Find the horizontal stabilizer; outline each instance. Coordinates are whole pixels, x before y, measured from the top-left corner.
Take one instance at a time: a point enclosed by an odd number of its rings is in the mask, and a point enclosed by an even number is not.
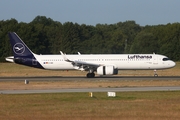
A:
[[[10,57],[6,57],[5,60],[9,62],[14,62],[14,56],[8,56]]]

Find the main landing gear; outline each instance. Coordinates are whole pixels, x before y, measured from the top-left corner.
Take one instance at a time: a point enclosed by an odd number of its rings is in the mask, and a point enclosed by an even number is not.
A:
[[[94,78],[95,77],[95,73],[93,72],[91,73],[87,73],[86,77],[87,75],[87,78]]]
[[[90,68],[89,71],[86,76],[88,78],[94,78],[95,76],[94,70]]]
[[[156,69],[154,71],[154,77],[158,77],[158,75]]]

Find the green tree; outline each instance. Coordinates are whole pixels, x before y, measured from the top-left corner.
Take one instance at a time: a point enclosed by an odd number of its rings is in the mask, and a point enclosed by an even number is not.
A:
[[[80,52],[93,54],[96,53],[111,53],[151,53],[155,52],[156,53],[165,55],[169,57],[174,60],[180,60],[180,23],[176,23],[164,25],[148,26],[139,26],[135,21],[131,21],[119,22],[115,24],[98,24],[95,26],[86,25],[84,24],[80,25],[76,23],[68,22],[62,24],[57,21],[53,21],[52,19],[45,16],[37,16],[29,23],[18,22],[16,19],[4,20],[0,21],[0,60],[3,61],[5,57],[12,55],[12,52],[8,36],[8,32],[16,32],[28,46],[32,51],[38,54],[50,54],[48,53],[59,54],[60,50],[68,54]]]
[[[0,24],[0,57],[3,62],[4,60],[4,58],[8,56],[12,55],[12,51],[10,43],[8,36],[8,32],[13,31],[17,31],[19,27],[18,28],[18,23],[16,19],[10,19],[12,20],[1,21]]]
[[[150,53],[148,54],[153,53],[157,53],[158,49],[158,43],[157,39],[152,33],[148,33],[144,31],[143,31],[139,33],[135,38],[133,45],[131,46],[130,53],[134,53],[138,54],[142,53],[140,54],[146,53],[146,54]]]
[[[76,23],[77,24],[73,24],[72,22],[68,22],[63,24],[62,35],[61,45],[60,46],[61,50],[62,50],[67,53],[77,53],[79,49],[80,45],[79,43],[80,43],[79,27],[81,27]]]
[[[164,30],[162,31],[161,31],[163,35],[163,36],[160,42],[159,42],[161,45],[160,49],[160,53],[166,55],[172,59],[175,60],[180,60],[180,25],[179,23],[176,23],[172,24],[166,24],[168,25],[164,26]]]

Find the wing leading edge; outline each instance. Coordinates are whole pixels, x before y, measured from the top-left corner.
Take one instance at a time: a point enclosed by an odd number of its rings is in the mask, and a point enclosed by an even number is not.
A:
[[[102,66],[102,64],[96,64],[82,61],[76,60],[71,60],[67,58],[65,54],[61,51],[60,52],[63,57],[64,61],[69,62],[71,62],[72,66],[73,64],[74,69],[88,71],[92,72],[96,71],[99,66]]]

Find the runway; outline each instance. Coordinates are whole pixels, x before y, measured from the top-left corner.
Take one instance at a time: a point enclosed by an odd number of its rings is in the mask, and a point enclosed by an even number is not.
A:
[[[39,76],[37,77],[0,77],[0,81],[19,81],[24,80],[28,79],[26,80],[37,81],[51,81],[49,80],[55,81],[70,80],[70,81],[72,80],[73,81],[78,80],[82,81],[82,80],[86,81],[87,80],[180,80],[180,76],[161,76],[157,77],[151,76],[98,76],[94,78],[87,78],[83,76],[62,76],[64,77],[60,76],[46,76],[48,77],[43,76]]]
[[[144,87],[140,86],[142,87],[127,87],[109,88],[100,87],[98,88],[72,88],[74,89],[70,88],[50,89],[39,89],[33,90],[35,89],[21,90],[0,90],[0,94],[26,94],[45,93],[59,93],[78,92],[119,92],[138,91],[175,91],[180,90],[180,86],[158,86]],[[7,81],[22,81],[26,80],[33,81],[71,81],[93,81],[100,81],[104,80],[107,81],[121,81],[125,80],[129,81],[133,80],[137,81],[152,80],[163,80],[161,81],[168,80],[180,80],[180,76],[164,76],[160,77],[144,76],[135,76],[137,77],[131,76],[111,76],[91,78],[87,78],[79,76],[73,77],[67,76],[69,77],[63,77],[59,76],[61,77],[0,77],[0,82]]]
[[[120,92],[137,91],[178,91],[180,90],[180,86],[175,86],[177,87],[171,86],[173,87],[130,87],[114,88],[85,88],[77,89],[79,88],[75,89],[58,89],[42,90],[0,90],[0,93],[3,94],[27,94],[48,93],[64,93],[81,92]]]

